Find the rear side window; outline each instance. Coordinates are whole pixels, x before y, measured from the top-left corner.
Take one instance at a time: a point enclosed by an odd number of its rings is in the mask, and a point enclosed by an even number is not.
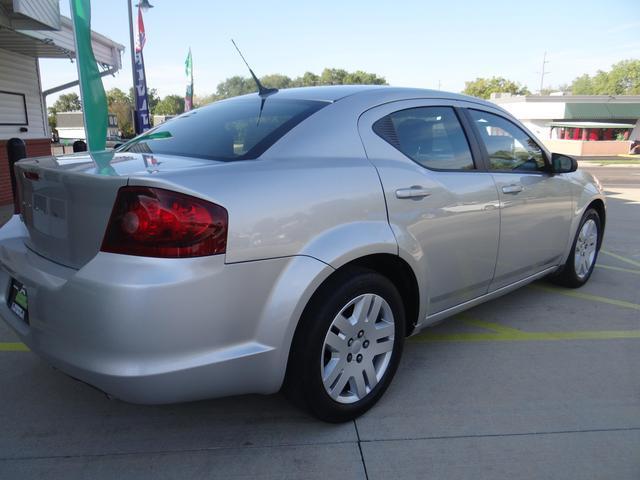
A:
[[[395,112],[377,121],[373,126],[374,131],[408,157],[426,168],[440,170],[471,170],[475,168],[473,159],[467,139],[453,108],[449,107],[419,107]]]
[[[118,151],[159,154],[168,154],[226,161],[253,159],[259,156],[296,125],[327,104],[327,102],[270,98],[262,99],[256,96],[218,102],[186,113],[139,136],[121,147]]]

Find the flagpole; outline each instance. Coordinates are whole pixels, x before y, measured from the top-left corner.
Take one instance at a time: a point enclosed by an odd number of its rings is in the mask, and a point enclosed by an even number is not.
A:
[[[131,68],[132,78],[132,88],[134,89],[133,96],[133,115],[134,133],[136,134],[140,133],[139,131],[139,127],[137,124],[136,99],[135,91],[136,79],[135,54],[134,32],[133,25],[132,0],[128,0],[128,15],[129,23],[130,45]]]

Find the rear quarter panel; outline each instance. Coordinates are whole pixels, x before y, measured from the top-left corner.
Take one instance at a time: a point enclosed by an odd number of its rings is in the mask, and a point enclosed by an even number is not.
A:
[[[374,253],[397,253],[397,244],[388,223],[385,202],[377,172],[367,159],[357,131],[357,118],[352,109],[341,106],[340,102],[324,108],[294,128],[257,160],[231,162],[191,171],[136,175],[130,179],[129,185],[155,185],[180,191],[210,200],[226,208],[229,214],[229,230],[225,262],[232,263],[297,255],[312,256],[336,268],[357,257]]]

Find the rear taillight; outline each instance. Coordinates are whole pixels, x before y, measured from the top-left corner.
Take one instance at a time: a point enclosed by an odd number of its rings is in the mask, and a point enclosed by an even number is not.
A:
[[[227,236],[228,219],[227,210],[218,205],[187,195],[163,189],[146,187],[124,187],[119,190],[101,248],[105,252],[152,257],[179,258],[205,256],[225,253]]]

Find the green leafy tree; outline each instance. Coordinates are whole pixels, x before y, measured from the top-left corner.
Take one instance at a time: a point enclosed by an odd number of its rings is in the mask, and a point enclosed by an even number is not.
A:
[[[48,123],[51,131],[53,131],[57,129],[57,119],[56,114],[50,113],[49,112],[48,119]],[[51,109],[48,110],[51,112]]]
[[[78,94],[72,92],[68,94],[61,94],[52,106],[48,108],[48,121],[51,132],[57,129],[57,113],[60,112],[81,111],[82,107]]]
[[[180,114],[184,112],[184,98],[181,96],[173,94],[175,95],[168,95],[158,102],[155,108],[154,114],[159,115],[176,115]]]
[[[247,78],[239,76],[233,76],[225,80],[217,85],[216,94],[217,99],[223,99],[255,92],[257,88],[254,82],[251,78]]]
[[[571,88],[572,93],[577,95],[588,94],[593,94],[594,89],[593,86],[593,81],[591,77],[587,74],[583,74],[572,81]]]
[[[598,70],[594,76],[584,74],[574,79],[571,85],[571,90],[574,95],[635,95],[640,94],[640,60],[633,59],[621,61],[613,65],[610,71],[606,71]]]
[[[195,108],[198,108],[213,102],[217,100],[218,99],[216,95],[217,94],[210,94],[208,95],[194,95],[194,100],[193,100]]]
[[[294,79],[282,74],[274,74],[266,75],[260,78],[261,83],[267,87],[278,88],[278,89],[296,87],[323,85],[356,84],[367,84],[382,85],[387,83],[385,78],[372,73],[361,71],[349,72],[343,69],[333,69],[325,68],[320,75],[308,71]],[[229,78],[218,84],[215,95],[199,96],[194,103],[199,106],[218,100],[245,94],[256,92],[257,88],[252,78],[248,77],[235,76]]]
[[[380,77],[373,73],[364,72],[364,71],[359,70],[348,74],[344,77],[343,82],[344,84],[357,85],[383,85],[387,84],[385,77]]]
[[[510,93],[516,95],[530,95],[530,91],[524,86],[517,82],[506,79],[502,77],[498,77],[484,78],[480,77],[472,81],[465,82],[465,88],[462,93],[481,98],[488,99],[492,93]]]
[[[118,127],[121,132],[123,137],[128,138],[134,135],[133,117],[133,104],[129,95],[119,88],[113,88],[106,92],[109,111],[117,116]]]
[[[160,98],[155,88],[147,89],[147,93],[148,109],[150,114],[154,114],[156,106],[160,100]],[[133,87],[130,87],[128,97],[131,105],[135,105],[134,92]]]
[[[347,77],[348,73],[345,69],[333,69],[325,68],[320,75],[320,85],[340,85],[345,83],[345,78]]]
[[[288,88],[294,86],[291,78],[285,75],[279,74],[272,74],[263,76],[260,80],[262,84],[266,87],[281,89]]]
[[[320,84],[320,77],[312,72],[308,71],[300,77],[296,78],[293,82],[295,86],[315,86]]]
[[[71,92],[72,93],[64,94],[60,95],[59,97],[50,109],[52,113],[62,112],[79,111],[82,109],[81,101],[77,93]]]

